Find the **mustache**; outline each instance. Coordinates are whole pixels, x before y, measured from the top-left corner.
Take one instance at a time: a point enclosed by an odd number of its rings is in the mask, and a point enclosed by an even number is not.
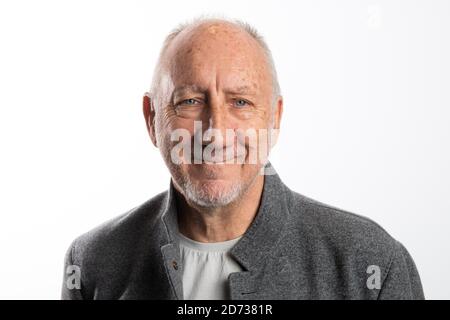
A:
[[[268,153],[272,146],[277,133],[277,129],[269,129],[263,128],[258,130],[251,128],[246,130],[242,129],[226,129],[223,135],[223,130],[215,129],[208,129],[204,131],[200,129],[192,132],[182,128],[174,130],[170,135],[170,139],[172,147],[171,153],[172,161],[176,164],[186,163],[203,164],[229,164],[236,160],[242,164],[248,160],[250,164],[255,164],[267,161]]]
[[[206,162],[214,162],[214,159],[221,159],[225,161],[233,159],[235,157],[245,157],[246,153],[247,153],[248,143],[237,135],[233,135],[233,137],[227,136],[224,137],[221,131],[217,129],[207,129],[204,133],[199,130],[196,131],[192,137],[193,146],[202,144],[202,152],[194,152],[193,156],[194,160],[199,160],[198,155],[202,156]]]

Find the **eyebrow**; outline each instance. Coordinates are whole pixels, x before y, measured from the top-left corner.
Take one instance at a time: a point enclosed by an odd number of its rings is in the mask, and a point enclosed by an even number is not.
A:
[[[177,88],[173,91],[173,95],[181,94],[187,92],[203,92],[207,91],[207,89],[194,84],[190,84],[188,85],[183,85]],[[254,90],[249,86],[245,85],[234,88],[227,88],[224,90],[226,93],[235,94],[254,94]]]
[[[205,88],[201,88],[200,86],[192,84],[188,84],[190,85],[183,85],[174,89],[173,94],[174,96],[178,94],[181,94],[187,92],[202,92],[206,91]]]
[[[236,88],[231,88],[223,90],[228,93],[235,94],[254,94],[254,90],[249,86],[245,85],[244,86],[240,86]]]

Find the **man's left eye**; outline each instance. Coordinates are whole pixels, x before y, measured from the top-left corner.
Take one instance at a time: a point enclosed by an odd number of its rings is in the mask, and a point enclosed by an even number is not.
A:
[[[249,103],[245,100],[241,99],[238,99],[234,100],[234,106],[236,106],[238,108],[246,107],[248,104]]]

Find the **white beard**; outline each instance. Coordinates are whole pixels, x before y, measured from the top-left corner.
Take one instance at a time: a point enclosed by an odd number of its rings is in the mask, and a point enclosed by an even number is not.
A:
[[[241,195],[243,188],[242,184],[239,182],[224,190],[223,189],[217,192],[211,192],[209,189],[208,191],[206,186],[199,186],[194,183],[187,177],[183,177],[182,182],[181,189],[185,191],[185,196],[189,202],[190,200],[197,205],[203,207],[212,208],[225,206],[229,204],[235,200]]]

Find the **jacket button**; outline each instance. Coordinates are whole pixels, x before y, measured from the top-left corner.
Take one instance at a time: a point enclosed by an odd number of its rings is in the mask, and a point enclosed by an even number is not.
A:
[[[176,261],[174,260],[173,259],[172,264],[173,268],[176,270],[178,270],[178,265]]]

